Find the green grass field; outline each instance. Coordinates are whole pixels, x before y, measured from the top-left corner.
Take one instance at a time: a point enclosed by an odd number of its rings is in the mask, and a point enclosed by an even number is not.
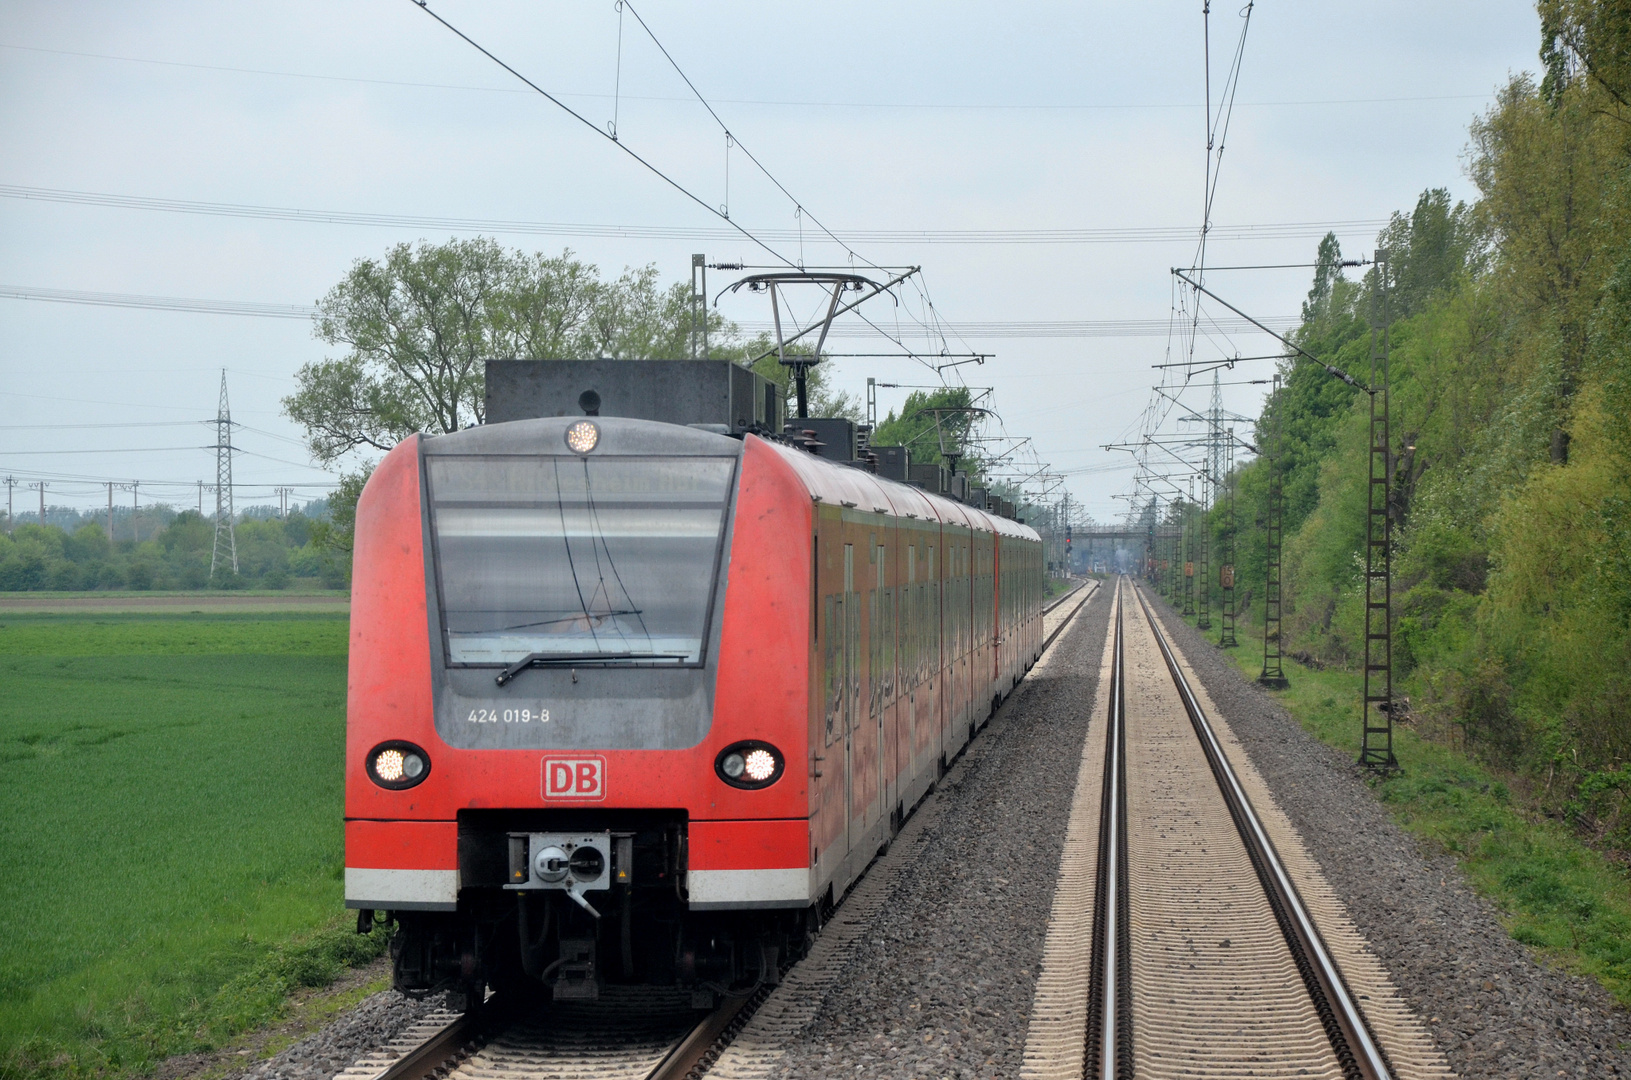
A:
[[[1627,1006],[1631,1006],[1631,875],[1585,843],[1566,824],[1546,818],[1521,805],[1499,775],[1459,750],[1429,741],[1404,724],[1395,729],[1395,754],[1403,771],[1371,782],[1378,796],[1407,831],[1455,855],[1474,887],[1498,906],[1510,934],[1562,967],[1593,977]],[[1338,670],[1314,670],[1287,659],[1282,663],[1290,688],[1270,692],[1312,735],[1358,759],[1360,673]],[[1228,653],[1248,679],[1262,671],[1261,622],[1236,629],[1240,647]],[[1208,639],[1218,638],[1215,620]]]
[[[344,964],[378,951],[376,943],[343,932],[342,779],[347,622],[344,614],[249,614],[0,614],[0,990],[0,1075],[114,1075],[142,1071],[169,1054],[208,1048],[276,1015],[290,986],[322,984]]]

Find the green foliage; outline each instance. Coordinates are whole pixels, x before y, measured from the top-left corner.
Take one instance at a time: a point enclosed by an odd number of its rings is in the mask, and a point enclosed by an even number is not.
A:
[[[344,347],[346,355],[301,367],[298,390],[282,402],[287,415],[305,428],[309,448],[316,459],[330,465],[356,449],[386,451],[414,432],[445,434],[482,421],[486,360],[498,358],[538,359],[563,357],[674,358],[689,355],[690,295],[686,282],[663,287],[654,266],[628,270],[611,281],[567,251],[556,257],[507,249],[492,239],[480,237],[437,244],[397,244],[380,260],[358,259],[344,279],[319,301],[314,334],[327,345]],[[714,314],[710,327],[728,338],[730,329]]]
[[[285,588],[303,578],[308,587],[345,588],[348,580],[350,520],[362,480],[348,473],[331,503],[339,503],[336,515],[344,525],[326,519],[315,521],[294,510],[284,519],[244,519],[235,525],[240,573],[218,570],[212,580],[210,571],[215,525],[191,509],[175,515],[146,539],[110,541],[102,524],[83,524],[70,533],[55,525],[21,524],[9,535],[0,534],[0,591],[68,591],[122,589]]]
[[[232,1035],[277,1017],[291,988],[323,984],[342,968],[380,954],[384,933],[357,939],[340,915],[346,618],[332,615],[228,616],[12,616],[0,620],[0,756],[0,904],[7,913],[7,933],[0,937],[0,1077],[122,1075],[145,1071],[168,1054],[216,1048]]]
[[[968,437],[978,414],[973,412],[943,410],[969,410],[972,406],[972,393],[967,387],[949,387],[939,390],[910,392],[898,416],[893,410],[879,423],[871,441],[878,446],[906,446],[912,463],[944,464],[948,458],[957,458],[960,471],[968,471],[973,462],[963,465],[963,459],[972,456]]]
[[[1631,850],[1623,772],[1631,756],[1631,473],[1631,125],[1624,101],[1631,9],[1621,0],[1543,0],[1545,81],[1518,75],[1472,128],[1468,169],[1482,196],[1473,206],[1453,205],[1443,189],[1425,190],[1409,214],[1395,214],[1377,242],[1389,252],[1388,293],[1396,682],[1425,732],[1521,779],[1534,807],[1567,819],[1600,842]],[[1351,669],[1362,657],[1364,540],[1367,503],[1369,399],[1306,361],[1285,364],[1286,384],[1258,421],[1258,440],[1281,424],[1285,509],[1285,643],[1288,653]],[[1380,314],[1376,269],[1351,282],[1340,274],[1340,250],[1331,236],[1322,245],[1297,342],[1322,360],[1370,382],[1371,319]],[[1236,473],[1239,579],[1260,605],[1268,462],[1260,459]],[[1228,537],[1221,507],[1211,517],[1214,538]]]
[[[786,405],[786,415],[790,419],[796,415],[796,395],[791,366],[782,364],[775,352],[775,344],[768,335],[760,335],[743,343],[728,342],[710,349],[712,357],[731,359],[743,364],[752,359],[751,370],[781,387]],[[864,422],[864,405],[854,395],[831,388],[827,367],[818,362],[807,369],[806,383],[808,412],[811,417],[845,417],[857,423]],[[785,354],[809,356],[813,350],[801,341],[786,347]]]
[[[1396,731],[1395,750],[1403,772],[1374,782],[1379,798],[1406,830],[1455,855],[1478,890],[1496,904],[1512,937],[1544,952],[1559,965],[1597,979],[1624,1004],[1631,1005],[1631,889],[1626,870],[1584,844],[1566,826],[1526,811],[1507,783],[1457,749],[1426,738],[1407,727]],[[1274,694],[1311,734],[1351,756],[1358,754],[1358,675],[1352,672],[1291,667],[1289,690]],[[1590,788],[1599,806],[1620,805],[1631,782],[1631,769],[1604,774]],[[1244,647],[1230,653],[1247,677],[1256,676],[1261,656]],[[1581,805],[1582,816],[1594,812]]]

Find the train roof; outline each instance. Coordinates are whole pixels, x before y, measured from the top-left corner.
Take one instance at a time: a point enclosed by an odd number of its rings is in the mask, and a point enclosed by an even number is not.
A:
[[[788,463],[815,500],[892,516],[954,524],[1009,537],[1039,541],[1039,535],[1029,526],[955,501],[911,485],[880,477],[873,473],[826,460],[801,449],[748,435],[772,449]]]
[[[786,443],[749,434],[743,438],[760,442],[788,462],[814,500],[898,517],[958,525],[1007,537],[1039,541],[1038,533],[1024,524],[855,467],[825,459]],[[533,418],[486,424],[448,434],[422,438],[423,452],[431,456],[467,454],[511,454],[546,447],[556,453],[564,430],[583,416]],[[605,430],[607,442],[623,453],[668,454],[740,454],[744,441],[689,426],[635,418],[595,416],[593,420]]]

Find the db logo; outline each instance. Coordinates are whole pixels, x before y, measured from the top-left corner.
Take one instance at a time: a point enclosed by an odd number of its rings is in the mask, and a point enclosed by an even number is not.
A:
[[[577,758],[544,758],[542,768],[543,797],[547,799],[573,799],[600,800],[605,797],[605,760],[597,756]]]

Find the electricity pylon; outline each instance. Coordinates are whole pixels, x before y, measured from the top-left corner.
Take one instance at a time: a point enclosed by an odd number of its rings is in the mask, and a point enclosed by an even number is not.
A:
[[[217,419],[217,442],[214,447],[217,453],[216,522],[210,573],[211,579],[215,576],[217,569],[229,562],[234,576],[239,572],[235,541],[232,472],[231,422],[225,369],[223,368]]]

